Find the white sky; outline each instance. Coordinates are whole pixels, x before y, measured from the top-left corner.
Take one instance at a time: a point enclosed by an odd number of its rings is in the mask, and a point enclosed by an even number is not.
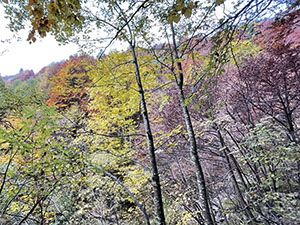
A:
[[[24,70],[32,70],[36,73],[45,66],[49,65],[51,63],[60,61],[64,59],[68,59],[70,55],[76,54],[80,50],[76,44],[69,44],[64,46],[60,46],[55,40],[54,38],[48,35],[47,37],[42,39],[38,39],[35,43],[30,44],[26,40],[29,32],[28,30],[24,30],[18,34],[20,38],[18,42],[16,37],[11,43],[2,41],[15,35],[7,28],[8,20],[4,18],[4,10],[2,5],[0,3],[0,76],[4,76],[13,75],[17,74],[21,68]],[[119,43],[114,43],[114,47],[121,49],[125,47]]]
[[[15,35],[7,28],[8,20],[4,18],[4,10],[2,5],[0,3],[0,76],[14,75],[18,73],[21,68],[24,70],[31,69],[36,73],[45,66],[46,66],[53,62],[57,62],[66,59],[68,59],[70,55],[76,54],[79,50],[78,46],[75,44],[70,44],[61,46],[57,43],[53,37],[49,36],[42,39],[38,39],[35,43],[31,44],[27,41],[26,41],[29,31],[25,30],[19,33],[20,40],[14,39],[10,42],[4,42],[2,41]],[[219,7],[215,14],[216,16],[219,15],[218,17],[223,15],[223,7]],[[119,49],[125,48],[119,43],[115,43],[112,47],[116,47]],[[232,2],[229,3],[229,8],[232,8]]]
[[[0,75],[3,76],[10,75],[14,75],[19,72],[20,68],[27,69],[32,69],[36,73],[45,66],[46,66],[53,62],[57,62],[69,58],[69,56],[77,53],[79,49],[76,44],[69,44],[64,46],[60,46],[55,40],[54,38],[49,36],[40,40],[38,39],[35,43],[31,44],[25,39],[27,39],[28,31],[22,31],[19,35],[21,39],[19,42],[15,37],[11,43],[1,41],[13,36],[13,33],[7,28],[8,20],[4,18],[3,7],[0,4]]]

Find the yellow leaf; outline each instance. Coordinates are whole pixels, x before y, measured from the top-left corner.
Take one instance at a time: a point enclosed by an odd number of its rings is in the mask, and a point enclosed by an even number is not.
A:
[[[231,213],[223,209],[220,211],[225,214],[229,214]]]

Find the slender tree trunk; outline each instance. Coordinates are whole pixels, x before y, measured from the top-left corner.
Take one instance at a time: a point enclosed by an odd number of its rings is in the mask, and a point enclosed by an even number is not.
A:
[[[203,217],[205,221],[205,224],[210,225],[214,224],[210,210],[209,203],[209,199],[206,186],[204,175],[200,162],[197,150],[197,145],[195,136],[192,123],[188,109],[185,103],[185,98],[183,90],[183,79],[182,65],[179,59],[175,37],[175,33],[173,24],[171,23],[172,38],[174,50],[175,58],[177,62],[178,76],[174,75],[176,80],[177,89],[180,100],[181,107],[183,111],[184,119],[186,124],[186,128],[188,133],[190,145],[190,154],[195,167],[195,171],[197,179],[197,184],[199,191],[199,198],[202,210]]]
[[[129,32],[130,38],[126,38],[129,45],[133,61],[138,89],[143,121],[147,142],[148,149],[151,168],[152,181],[152,185],[154,194],[154,205],[156,213],[157,221],[158,225],[166,225],[163,207],[162,195],[159,175],[157,165],[156,159],[155,152],[154,142],[149,120],[146,102],[144,94],[144,91],[141,79],[140,71],[135,47],[135,38],[129,24],[131,22],[127,18],[125,13],[115,0],[115,4],[119,10],[125,23],[126,23],[122,29],[126,26]],[[142,7],[148,1],[146,1],[139,7]]]
[[[138,85],[139,95],[141,107],[144,126],[147,142],[148,148],[151,167],[152,180],[152,184],[154,193],[154,204],[156,212],[157,220],[159,225],[166,225],[163,207],[161,188],[159,175],[157,165],[155,153],[155,149],[154,144],[153,137],[150,125],[148,114],[144,92],[141,80],[140,72],[136,54],[135,49],[132,43],[130,43],[130,49],[132,54],[133,62],[135,70],[137,85]]]
[[[228,155],[227,151],[229,151],[226,145],[220,130],[218,129],[217,133],[218,131],[219,138],[222,148],[224,148],[224,153],[228,168],[230,175],[231,178],[236,190],[241,208],[245,210],[245,213],[248,218],[251,221],[248,223],[254,225],[254,222],[257,222],[244,198],[241,190],[238,183],[232,168],[229,156]]]
[[[140,203],[139,202],[134,196],[132,192],[125,186],[123,182],[120,181],[117,177],[106,171],[103,171],[105,175],[116,181],[117,183],[123,187],[123,188],[129,195],[135,203],[139,209],[140,209],[144,216],[145,223],[148,225],[150,225],[150,220],[148,215],[146,211],[146,209],[144,205]],[[118,221],[118,218],[116,213],[115,211],[116,218]]]
[[[130,191],[126,185],[115,176],[107,171],[106,171],[101,167],[95,166],[90,163],[90,166],[91,164],[93,168],[96,168],[101,171],[107,176],[119,184],[131,198],[135,203],[136,205],[140,210],[143,214],[146,225],[151,225],[150,222],[150,220],[144,204],[141,204],[131,191]],[[116,212],[115,211],[116,219],[118,220]]]

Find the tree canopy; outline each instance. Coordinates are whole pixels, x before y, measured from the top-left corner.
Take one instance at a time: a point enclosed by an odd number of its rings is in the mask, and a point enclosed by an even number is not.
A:
[[[231,2],[227,1],[157,0],[92,1],[84,0],[32,0],[26,1],[2,0],[6,14],[10,20],[10,29],[17,32],[29,25],[28,41],[33,42],[50,34],[63,43],[74,41],[81,45],[86,54],[72,56],[66,61],[47,66],[35,75],[33,71],[21,71],[13,81],[0,81],[0,223],[9,224],[163,224],[298,224],[300,176],[299,147],[299,69],[299,39],[299,9],[299,1],[248,0]],[[100,53],[96,58],[87,54],[90,49]],[[117,48],[116,41],[127,47],[111,51],[111,47]]]

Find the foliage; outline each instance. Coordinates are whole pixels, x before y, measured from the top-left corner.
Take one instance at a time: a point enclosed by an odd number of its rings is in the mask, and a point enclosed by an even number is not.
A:
[[[56,194],[67,184],[71,186],[76,185],[80,176],[75,173],[76,169],[80,171],[81,164],[77,159],[82,156],[77,154],[77,150],[70,146],[64,146],[64,140],[54,134],[59,130],[57,121],[59,117],[53,108],[46,106],[43,96],[33,92],[24,94],[19,92],[14,92],[7,88],[2,87],[1,94],[1,106],[5,109],[5,113],[1,119],[0,124],[1,172],[2,176],[0,193],[1,203],[1,217],[13,224],[23,222],[27,219],[32,224],[37,224],[37,221],[46,221],[50,222],[55,220],[57,211],[55,207],[57,200]]]
[[[104,167],[105,170],[117,176],[138,200],[148,202],[143,198],[147,193],[149,171],[139,167],[144,164],[139,162],[138,157],[140,153],[137,151],[143,151],[144,146],[134,146],[142,141],[140,131],[141,113],[134,68],[130,61],[130,56],[128,52],[119,52],[115,51],[104,57],[94,66],[90,67],[89,75],[92,81],[89,93],[91,99],[89,110],[93,112],[90,119],[88,129],[94,135],[91,148],[94,151],[93,158],[98,159],[92,163]],[[146,90],[150,90],[156,85],[156,66],[152,64],[149,57],[141,50],[138,54],[140,62],[140,69],[142,76],[142,81]],[[123,197],[118,200],[124,203],[129,202],[134,202],[123,190],[119,188],[115,190],[121,192]],[[152,96],[151,92],[147,92],[145,97],[149,98]],[[130,211],[134,212],[134,208],[130,207]],[[114,196],[118,194],[112,192]]]
[[[297,178],[299,175],[299,171],[297,171],[297,164],[299,161],[300,157],[296,143],[289,142],[284,127],[279,125],[273,124],[271,118],[265,118],[253,128],[245,139],[243,146],[246,148],[251,149],[245,156],[240,158],[244,165],[247,162],[253,165],[257,164],[260,180],[256,181],[254,177],[250,180],[254,179],[247,194],[254,209],[258,210],[258,216],[264,221],[270,221],[273,223],[283,223],[287,224],[298,223],[299,219],[297,215],[299,208],[297,205]]]
[[[20,224],[25,221],[30,224],[129,224],[156,223],[154,211],[156,204],[152,187],[161,184],[167,222],[171,224],[203,224],[207,220],[203,200],[217,224],[298,224],[297,205],[299,186],[299,48],[297,41],[285,43],[295,27],[298,16],[297,11],[279,20],[268,37],[243,32],[252,28],[251,20],[257,18],[272,1],[240,1],[219,20],[214,20],[213,15],[219,6],[225,6],[229,1],[212,1],[204,2],[181,0],[171,2],[167,1],[61,1],[5,1],[6,14],[10,15],[11,29],[18,30],[24,27],[23,21],[29,19],[32,26],[28,39],[34,42],[38,33],[42,38],[50,31],[59,41],[69,41],[76,32],[84,30],[83,37],[89,39],[94,33],[106,31],[112,37],[110,44],[116,39],[127,41],[131,49],[100,54],[98,61],[86,55],[71,57],[68,61],[46,67],[35,76],[31,73],[23,78],[34,77],[24,82],[16,81],[8,88],[0,82],[0,146],[1,152],[0,221]],[[156,176],[152,176],[153,180],[157,179],[159,174],[162,182],[151,185],[150,178],[155,170],[152,163],[156,155],[158,160]],[[52,84],[46,105],[44,92],[37,87],[49,88],[48,78]],[[147,159],[146,143],[153,152],[152,160]],[[151,134],[154,130],[155,146],[151,149]],[[93,47],[95,42],[104,43],[98,39],[85,42]],[[142,122],[148,126],[145,135],[142,130]],[[159,32],[151,32],[154,25],[159,27]],[[196,176],[202,167],[202,180]],[[59,112],[48,106],[56,106]],[[208,196],[198,195],[207,192]]]
[[[24,28],[23,21],[27,17],[29,18],[32,24],[31,31],[28,36],[29,41],[35,42],[37,33],[40,37],[45,37],[48,32],[55,34],[60,37],[57,39],[66,41],[67,36],[69,36],[77,31],[79,26],[80,27],[84,20],[80,13],[81,6],[81,2],[77,0],[73,1],[47,1],[49,0],[39,1],[34,0],[26,1],[8,1],[6,0],[4,5],[6,8],[6,13],[10,15],[12,14],[16,14],[16,17],[9,17],[12,23],[10,28],[15,31],[19,30]]]
[[[46,90],[48,91],[51,87],[51,85],[49,81],[51,78],[57,74],[63,64],[63,62],[56,62],[58,63],[53,63],[41,69],[35,76],[36,78],[40,79],[40,81],[38,85],[41,89]]]
[[[52,87],[49,92],[49,98],[47,102],[48,106],[57,106],[58,109],[63,111],[64,110],[70,108],[71,105],[76,103],[80,106],[82,110],[86,110],[86,108],[88,97],[86,89],[90,81],[87,75],[88,70],[86,69],[87,65],[92,64],[93,60],[90,56],[72,56],[69,60],[64,63],[54,77],[51,78]]]

